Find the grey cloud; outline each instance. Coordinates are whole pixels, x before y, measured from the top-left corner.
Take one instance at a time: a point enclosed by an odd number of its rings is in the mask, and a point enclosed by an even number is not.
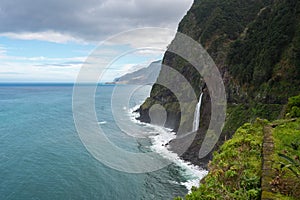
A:
[[[15,32],[31,32],[54,31],[69,34],[73,36],[82,38],[86,40],[100,40],[110,35],[123,31],[134,28],[146,26],[156,26],[172,28],[176,28],[179,21],[190,7],[192,0],[102,0],[15,0],[0,0],[0,33]]]

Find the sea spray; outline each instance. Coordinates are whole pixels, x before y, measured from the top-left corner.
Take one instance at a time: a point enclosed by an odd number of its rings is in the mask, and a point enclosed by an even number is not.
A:
[[[166,129],[162,127],[155,127],[154,125],[154,129],[158,131],[160,133],[157,135],[150,136],[152,143],[151,149],[155,152],[156,152],[165,158],[168,159],[174,163],[182,169],[183,170],[179,172],[188,180],[184,182],[180,182],[181,185],[185,186],[188,190],[190,193],[193,186],[198,187],[201,179],[202,179],[206,176],[208,172],[198,166],[194,165],[191,163],[182,159],[175,153],[170,150],[168,145],[171,141],[172,140],[176,138],[176,134],[170,130]]]
[[[170,150],[168,145],[172,140],[176,138],[176,133],[170,129],[146,123],[141,122],[135,119],[139,117],[139,112],[134,112],[140,107],[137,105],[133,108],[129,109],[129,114],[132,121],[141,125],[146,126],[153,130],[149,133],[149,137],[151,140],[152,145],[150,146],[151,150],[157,153],[163,157],[173,162],[183,170],[179,172],[187,179],[187,181],[178,183],[187,188],[190,193],[193,186],[198,187],[201,179],[202,179],[206,176],[208,172],[200,167],[192,164],[189,162],[182,159],[175,153]],[[200,97],[198,113],[200,114],[200,110],[202,95]],[[198,124],[199,126],[199,121]]]

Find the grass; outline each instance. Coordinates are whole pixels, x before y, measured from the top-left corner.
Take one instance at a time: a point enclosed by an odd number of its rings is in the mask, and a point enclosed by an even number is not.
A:
[[[199,188],[193,188],[193,192],[185,197],[188,200],[231,199],[260,199],[260,183],[262,159],[261,156],[263,136],[263,127],[266,121],[257,120],[253,124],[247,123],[238,129],[231,140],[229,140],[222,145],[219,151],[214,154],[214,159],[209,164],[209,169],[210,173],[203,180]],[[176,200],[182,199],[179,196]]]
[[[273,187],[273,191],[282,195],[289,199],[300,199],[300,163],[299,159],[300,155],[300,119],[298,118],[297,120],[288,122],[284,120],[280,120],[275,123],[280,124],[275,127],[273,133],[275,145],[274,159],[274,163],[273,165],[275,177],[271,184]]]
[[[272,191],[264,193],[264,197],[272,199],[278,199],[293,200],[300,199],[300,163],[299,159],[300,155],[300,118],[296,119],[287,119],[277,120],[271,123],[265,120],[257,120],[252,123],[246,123],[237,130],[232,139],[228,140],[220,147],[219,151],[214,153],[214,158],[209,164],[209,174],[201,182],[199,188],[193,188],[191,193],[185,197],[186,200],[239,199],[261,199],[261,193],[262,161],[263,128],[267,125],[272,127],[274,142],[274,151],[272,154],[273,161],[271,179],[270,183]],[[174,200],[181,200],[182,198],[178,197]]]
[[[267,199],[274,199],[293,200],[300,199],[300,117],[299,113],[294,113],[294,109],[300,109],[300,95],[298,96],[289,98],[289,102],[286,106],[286,119],[282,119],[271,122],[259,119],[253,120],[256,115],[262,115],[268,118],[275,118],[279,115],[280,109],[284,106],[273,104],[268,105],[262,104],[257,104],[256,106],[234,105],[229,105],[226,125],[225,129],[232,129],[241,123],[245,120],[251,120],[253,123],[247,123],[238,128],[232,138],[224,143],[217,152],[214,153],[214,158],[209,164],[209,173],[201,182],[199,188],[193,188],[191,193],[184,198],[187,200],[233,199],[261,199],[262,187],[261,188],[262,168],[262,153],[263,139],[265,135],[266,126],[274,141],[274,149],[270,141],[266,142],[265,148],[270,148],[267,155],[271,162],[271,173],[269,173],[269,166],[264,177],[267,182],[267,187],[263,186],[263,197]],[[174,200],[182,200],[180,196]],[[291,116],[297,117],[299,118],[291,118]]]

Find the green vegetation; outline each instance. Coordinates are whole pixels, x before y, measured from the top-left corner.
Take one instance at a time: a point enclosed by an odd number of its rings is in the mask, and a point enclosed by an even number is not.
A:
[[[274,122],[274,129],[273,133],[275,145],[274,154],[273,153],[274,160],[273,164],[272,169],[274,169],[272,174],[274,174],[273,179],[271,183],[273,193],[286,197],[288,199],[300,199],[300,118],[296,119],[291,119],[279,120]],[[298,112],[300,109],[300,95],[293,97],[289,98],[289,101],[287,105],[286,115],[288,119],[289,118],[300,117],[300,113]]]
[[[280,158],[285,160],[285,162],[281,162],[281,167],[280,165],[281,170],[288,169],[297,177],[295,178],[300,178],[300,167],[299,156],[295,156],[295,158],[290,157],[285,154],[279,153],[278,154],[278,155]],[[299,144],[297,143],[292,143],[292,145],[294,149],[298,150],[299,146]]]
[[[251,124],[247,123],[242,126],[237,130],[232,139],[228,140],[220,147],[219,151],[214,153],[214,158],[209,164],[209,174],[201,182],[199,188],[193,188],[191,193],[184,198],[187,200],[232,199],[261,199],[261,193],[262,161],[262,154],[263,138],[264,134],[263,129],[265,126],[274,127],[271,131],[273,132],[274,142],[275,146],[271,153],[272,161],[272,173],[268,175],[271,181],[269,182],[271,190],[264,193],[264,198],[294,200],[300,198],[300,118],[296,119],[287,119],[277,120],[272,123],[261,120],[257,120]],[[174,200],[181,200],[182,198],[178,197]]]
[[[255,121],[258,117],[260,118],[267,119],[271,121],[277,119],[280,114],[283,107],[282,105],[278,104],[269,104],[253,103],[248,105],[246,104],[236,104],[238,105],[229,104],[227,110],[227,116],[225,126],[223,130],[224,132],[228,132],[232,130],[236,130],[245,123],[245,121],[251,122]]]
[[[300,155],[300,119],[295,120],[289,120],[291,121],[281,120],[274,123],[278,125],[274,128],[273,137],[274,135],[275,144],[273,170],[274,178],[271,183],[274,193],[278,193],[291,199],[299,199],[300,195],[300,163],[299,159]]]
[[[296,192],[292,193],[291,184],[295,187],[299,182],[296,177],[299,172],[298,163],[299,156],[298,141],[299,120],[293,122],[294,118],[300,117],[300,96],[289,98],[300,93],[300,0],[195,0],[193,6],[181,22],[177,31],[184,33],[200,43],[209,53],[215,62],[224,80],[228,102],[227,118],[221,137],[214,150],[219,150],[214,155],[213,161],[209,165],[210,172],[198,189],[194,188],[192,193],[185,198],[189,200],[204,199],[260,199],[261,189],[260,183],[261,173],[261,163],[262,131],[267,122],[256,121],[256,117],[275,122],[268,124],[270,131],[274,132],[275,145],[274,156],[274,171],[271,178],[273,191],[267,191],[263,194],[275,199],[299,199],[300,195]],[[166,52],[163,61],[164,65],[172,67],[185,77],[191,84],[197,96],[203,91],[204,96],[201,108],[201,127],[195,140],[184,157],[196,164],[208,162],[211,155],[202,160],[196,160],[203,137],[206,133],[210,118],[210,105],[209,91],[200,74],[187,62],[178,55]],[[188,117],[181,115],[177,97],[165,87],[158,85],[154,85],[150,96],[141,108],[141,113],[145,115],[151,106],[158,103],[165,107],[169,118],[178,119],[179,124],[188,124]],[[194,102],[184,102],[192,104],[188,109],[189,113],[194,113]],[[179,81],[177,86],[183,92],[179,95],[185,95],[183,85]],[[162,70],[159,77],[163,80],[166,75]],[[221,146],[226,138],[231,138],[233,134],[232,140],[227,141]],[[281,120],[273,121],[284,117],[291,121]],[[285,185],[287,179],[292,180]]]
[[[299,94],[300,88],[300,2],[296,0],[284,0],[280,1],[264,0],[223,0],[196,0],[187,14],[179,24],[178,31],[184,33],[200,43],[210,54],[223,76],[229,104],[229,117],[226,123],[223,135],[230,137],[238,127],[248,121],[254,121],[256,117],[265,118],[272,121],[279,116],[282,105],[286,104],[288,97]],[[174,118],[188,118],[180,115],[180,110],[175,95],[163,86],[154,84],[151,95],[142,106],[141,110],[144,116],[153,104],[160,104],[165,107],[169,117]],[[189,63],[179,56],[166,51],[163,61],[164,65],[172,67],[185,77],[189,81],[198,97],[202,88],[208,96],[208,91],[202,77]],[[183,91],[181,95],[185,95],[184,85],[179,82],[177,86]],[[205,99],[201,108],[208,108],[209,99]],[[163,76],[167,75],[162,70],[160,74],[161,80],[165,80]],[[300,112],[294,109],[292,113],[296,114]],[[204,115],[200,121],[207,121]],[[188,111],[193,114],[193,109]]]
[[[253,23],[248,26],[248,33],[244,39],[240,39],[233,43],[228,58],[228,64],[231,66],[230,69],[231,74],[239,80],[241,84],[250,83],[258,86],[267,81],[271,78],[274,67],[280,60],[282,54],[292,40],[295,29],[294,21],[292,19],[296,16],[297,0],[282,0],[272,8],[268,7],[264,9]]]
[[[263,198],[274,199],[279,199],[294,200],[300,198],[300,118],[290,118],[295,109],[300,108],[300,95],[289,98],[289,103],[285,106],[288,118],[276,120],[272,122],[256,119],[251,123],[247,123],[238,128],[232,138],[224,143],[217,152],[214,153],[214,158],[209,164],[209,174],[201,182],[199,188],[193,188],[191,193],[184,198],[187,200],[225,199],[261,199],[262,194]],[[233,122],[240,123],[243,121],[238,117],[247,116],[249,120],[254,116],[250,114],[263,112],[264,104],[255,106],[256,110],[248,110],[252,107],[244,107],[240,105],[230,106],[229,113],[235,113],[236,118],[231,116],[226,116]],[[261,180],[262,176],[267,180],[266,185],[262,186]],[[267,158],[266,162],[271,161],[271,165],[262,163],[263,157]],[[271,134],[272,145],[269,138],[265,138],[267,133]],[[264,176],[261,169],[266,169]],[[182,200],[178,196],[175,200]],[[266,112],[265,115],[273,115]],[[278,116],[278,112],[274,116]],[[262,151],[263,145],[265,149]],[[275,109],[276,113],[279,110]]]
[[[289,98],[288,104],[287,107],[287,115],[285,116],[293,118],[294,117],[300,117],[300,95],[297,96]]]
[[[226,61],[229,68],[229,72],[237,83],[241,86],[243,91],[251,95],[251,99],[261,102],[268,102],[277,103],[287,99],[288,96],[295,95],[299,92],[299,59],[299,37],[300,30],[299,21],[300,6],[298,0],[283,0],[281,1],[276,1],[270,5],[262,9],[254,21],[247,26],[247,30],[245,36],[239,38],[231,44]],[[239,99],[238,95],[234,95]]]
[[[260,183],[262,159],[261,156],[263,136],[263,127],[266,121],[257,120],[253,124],[247,123],[238,129],[231,140],[226,141],[221,147],[219,151],[214,153],[214,158],[209,165],[209,174],[202,182],[202,183],[198,189],[194,188],[192,193],[186,196],[186,200],[194,200],[225,199],[260,199]],[[177,197],[177,200],[182,198]]]

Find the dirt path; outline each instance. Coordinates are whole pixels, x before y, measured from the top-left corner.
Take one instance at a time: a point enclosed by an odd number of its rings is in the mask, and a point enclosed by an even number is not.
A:
[[[268,200],[275,199],[271,197],[270,193],[272,193],[271,181],[275,178],[273,173],[272,166],[273,159],[272,156],[274,152],[274,141],[272,133],[272,125],[266,125],[263,130],[264,134],[263,145],[263,150],[262,175],[261,184],[262,190],[262,194],[261,199],[264,200]]]

